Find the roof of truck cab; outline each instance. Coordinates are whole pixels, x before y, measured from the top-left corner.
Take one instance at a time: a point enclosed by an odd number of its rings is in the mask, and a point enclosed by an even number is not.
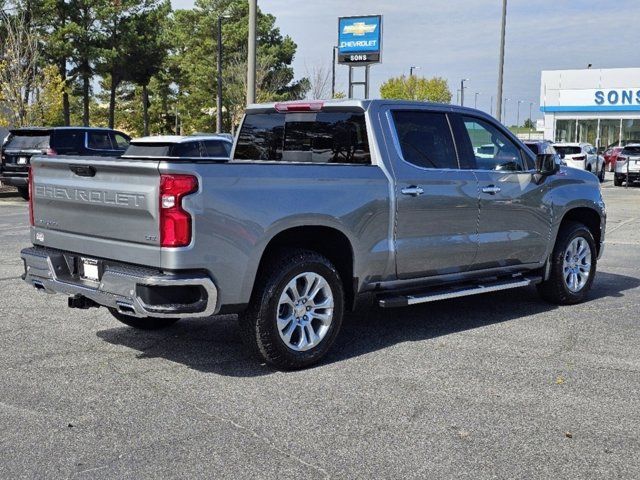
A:
[[[186,143],[191,141],[214,140],[220,140],[229,143],[233,142],[225,136],[210,134],[206,135],[191,136],[177,135],[163,135],[151,136],[135,138],[131,140],[131,144],[139,144],[143,143],[148,144],[173,144]]]
[[[265,113],[275,111],[277,106],[304,104],[311,104],[315,105],[320,104],[321,111],[336,109],[358,109],[367,110],[374,105],[388,105],[406,107],[432,107],[439,110],[444,109],[448,110],[452,112],[465,113],[489,117],[489,115],[480,110],[469,107],[450,104],[422,101],[405,100],[383,99],[332,99],[328,100],[301,100],[282,102],[276,102],[256,104],[251,104],[246,107],[246,113]],[[311,109],[310,112],[319,111]]]

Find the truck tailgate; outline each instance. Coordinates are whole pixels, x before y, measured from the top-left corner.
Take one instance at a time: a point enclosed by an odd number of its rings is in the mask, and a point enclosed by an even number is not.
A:
[[[35,157],[32,161],[34,212],[34,243],[47,246],[88,254],[95,252],[108,257],[111,250],[118,249],[117,257],[124,261],[123,255],[130,257],[129,261],[144,260],[147,264],[159,263],[159,188],[160,176],[157,161],[125,160],[108,157]],[[128,252],[123,252],[122,246],[127,246]]]

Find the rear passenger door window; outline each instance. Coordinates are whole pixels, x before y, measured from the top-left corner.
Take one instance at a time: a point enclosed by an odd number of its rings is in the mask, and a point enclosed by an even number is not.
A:
[[[445,113],[424,111],[394,111],[393,115],[397,136],[404,160],[418,167],[440,169],[459,169],[456,151],[453,141],[449,124]]]
[[[497,128],[484,120],[478,118],[463,116],[462,120],[467,137],[466,148],[462,148],[461,154],[471,156],[470,160],[475,159],[476,169],[492,171],[526,171],[525,165],[519,147]]]
[[[109,132],[88,132],[88,148],[95,150],[113,150]]]
[[[85,132],[81,131],[57,131],[52,136],[51,147],[59,154],[65,154],[80,153],[84,143]]]

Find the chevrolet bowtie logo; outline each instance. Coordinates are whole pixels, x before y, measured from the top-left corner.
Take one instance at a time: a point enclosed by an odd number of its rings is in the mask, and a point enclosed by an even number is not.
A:
[[[343,30],[343,34],[352,34],[355,36],[363,36],[367,33],[371,33],[375,31],[377,25],[373,24],[372,25],[361,22],[357,22],[353,24],[345,26]]]

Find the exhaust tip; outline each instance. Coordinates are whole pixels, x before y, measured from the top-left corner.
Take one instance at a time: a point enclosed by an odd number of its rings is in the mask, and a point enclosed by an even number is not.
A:
[[[44,284],[39,281],[33,281],[33,286],[38,290],[45,290]]]
[[[122,302],[117,302],[118,312],[123,314],[130,315],[136,315],[136,314],[135,310],[131,304],[129,304]]]

